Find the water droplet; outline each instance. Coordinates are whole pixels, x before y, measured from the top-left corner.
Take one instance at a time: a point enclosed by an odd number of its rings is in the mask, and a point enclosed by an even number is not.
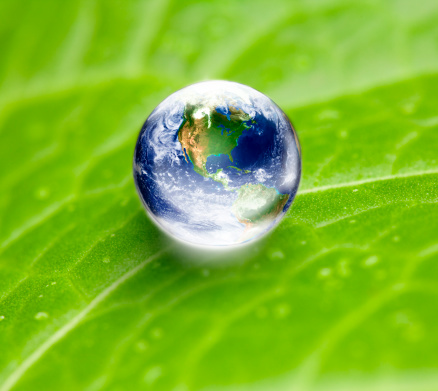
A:
[[[323,278],[327,277],[331,275],[332,271],[330,268],[324,268],[320,269],[318,273],[320,277],[324,277]]]
[[[357,192],[359,190],[357,189],[353,189],[353,192]]]
[[[151,336],[155,339],[161,339],[163,335],[163,330],[160,328],[154,328],[151,332]]]
[[[406,114],[413,114],[416,110],[418,106],[420,99],[419,95],[414,95],[410,97],[405,101],[403,103],[401,106],[402,111]]]
[[[405,284],[403,283],[396,283],[398,284],[393,285],[392,289],[395,291],[397,291],[401,290],[405,288]]]
[[[338,119],[339,117],[339,113],[337,110],[329,109],[325,109],[318,114],[318,119],[321,120],[334,119]]]
[[[284,258],[284,255],[282,251],[278,250],[275,251],[274,251],[270,254],[270,258],[271,260],[282,259]]]
[[[398,236],[394,236],[393,239],[394,242],[399,242],[400,241],[400,237]]]
[[[305,241],[302,241],[301,244],[304,245],[308,242]]]
[[[102,261],[104,263],[110,263],[110,258],[108,257],[104,257]]]
[[[136,350],[140,352],[142,352],[148,349],[149,346],[146,341],[142,340],[139,340],[136,345]]]
[[[109,236],[114,237],[115,237],[115,233],[113,233]]]
[[[352,224],[356,223],[356,220],[354,219],[352,220],[348,221]]]
[[[145,373],[144,380],[147,384],[151,384],[155,382],[162,374],[162,369],[160,366],[156,366],[151,368]]]
[[[4,315],[0,315],[0,321],[2,321],[6,318],[5,317]]]
[[[56,285],[56,282],[52,282],[51,285]]]
[[[274,314],[275,314],[277,318],[285,318],[290,312],[290,307],[287,303],[284,303],[277,305],[274,310]]]
[[[339,134],[340,138],[347,138],[348,134],[349,133],[345,130],[342,130]]]
[[[36,198],[41,199],[45,199],[50,195],[50,191],[49,188],[45,187],[40,187],[42,188],[37,189],[35,193]]]
[[[35,314],[34,318],[37,320],[43,320],[49,318],[49,317],[48,313],[44,312],[37,312],[39,313]]]
[[[366,259],[363,263],[364,266],[367,267],[371,267],[375,265],[378,261],[378,257],[376,256],[370,256],[370,257]]]
[[[42,294],[37,297],[41,298],[43,297],[43,294]]]
[[[300,177],[300,165],[301,159],[298,141],[290,122],[277,106],[261,93],[240,84],[220,81],[208,81],[189,86],[175,93],[158,105],[151,117],[156,121],[165,123],[174,108],[170,101],[178,101],[185,106],[184,116],[188,121],[179,131],[181,155],[184,161],[194,166],[194,170],[187,170],[177,165],[170,165],[164,171],[152,164],[145,153],[137,153],[133,163],[134,179],[140,197],[144,202],[147,212],[154,220],[158,219],[162,228],[181,239],[202,246],[227,246],[249,241],[259,237],[270,230],[284,215],[292,199],[287,197],[296,193]],[[269,159],[259,167],[253,167],[252,175],[247,175],[246,168],[236,166],[230,153],[224,152],[218,155],[207,165],[195,159],[189,163],[189,156],[202,149],[197,136],[211,126],[211,136],[206,137],[204,142],[215,142],[212,138],[216,131],[223,137],[227,137],[234,146],[238,145],[236,129],[240,126],[254,126],[254,132],[249,132],[245,144],[256,145],[256,135],[263,131],[261,122],[255,121],[254,113],[268,114],[272,110],[278,114],[275,129],[279,147],[270,153]],[[186,221],[178,230],[174,230],[175,218],[171,213],[160,213],[159,206],[163,203],[176,205],[188,197],[184,193],[196,195],[197,203],[192,221]],[[144,177],[158,177],[166,190],[152,198],[145,193],[147,189],[143,186]],[[147,150],[145,135],[152,131],[150,119],[145,122],[137,140],[137,150]],[[282,194],[272,187],[263,185],[268,175],[282,176],[281,190]],[[171,160],[174,152],[157,146],[162,152],[156,151],[164,161]],[[232,197],[234,201],[219,207],[215,200],[221,197]],[[326,105],[325,117],[338,117],[339,113]],[[261,151],[245,148],[245,161]],[[201,221],[203,226],[215,227],[208,230],[196,229],[194,220]],[[217,189],[212,197],[203,197],[209,187]],[[284,163],[274,172],[274,162],[280,160],[284,157]],[[167,130],[163,128],[156,134],[160,138]],[[200,121],[203,125],[193,126],[192,121]],[[233,96],[233,104],[229,104],[229,96]],[[220,112],[216,113],[215,107],[221,107]],[[230,122],[230,115],[237,118]],[[159,112],[158,118],[153,117]],[[239,178],[238,185],[235,178]],[[232,191],[237,191],[234,196]]]

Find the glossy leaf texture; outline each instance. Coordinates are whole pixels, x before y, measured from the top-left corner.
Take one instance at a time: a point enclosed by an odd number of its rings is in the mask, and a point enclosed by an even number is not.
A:
[[[438,113],[438,4],[432,0],[416,5],[410,1],[245,1],[99,1],[54,1],[2,2],[0,83],[0,390],[226,390],[434,390],[438,388],[438,314]],[[132,154],[138,131],[151,110],[172,91],[203,79],[228,79],[244,83],[265,92],[290,116],[301,140],[304,172],[299,194],[284,220],[266,239],[234,252],[201,252],[181,247],[160,232],[148,219],[136,194],[132,178]]]

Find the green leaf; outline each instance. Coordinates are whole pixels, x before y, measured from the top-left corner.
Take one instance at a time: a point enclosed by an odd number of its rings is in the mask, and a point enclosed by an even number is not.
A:
[[[133,389],[168,390],[435,390],[438,386],[437,326],[438,230],[438,104],[437,1],[373,1],[349,3],[334,0],[267,3],[263,1],[58,2],[54,1],[1,2],[0,128],[0,390],[122,390]],[[269,95],[288,113],[299,134],[303,156],[303,179],[297,199],[279,226],[265,239],[234,252],[196,252],[171,241],[149,221],[136,195],[131,172],[132,154],[138,132],[147,115],[166,95],[194,81],[223,78],[245,83]]]

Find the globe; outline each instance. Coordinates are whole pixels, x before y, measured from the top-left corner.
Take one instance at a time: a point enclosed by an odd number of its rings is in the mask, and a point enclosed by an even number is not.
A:
[[[241,244],[259,238],[275,226],[285,214],[292,203],[298,189],[301,173],[300,147],[294,128],[286,115],[271,99],[254,89],[238,83],[225,81],[208,81],[191,85],[172,94],[158,105],[146,120],[140,132],[135,149],[133,167],[135,184],[139,195],[150,216],[165,232],[182,241],[201,246],[229,246]]]

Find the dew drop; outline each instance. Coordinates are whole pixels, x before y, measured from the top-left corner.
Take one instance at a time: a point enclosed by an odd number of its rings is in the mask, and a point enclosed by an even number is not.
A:
[[[46,187],[42,187],[38,189],[37,189],[35,193],[36,198],[40,199],[42,200],[47,198],[50,194],[50,190]]]
[[[5,317],[4,315],[0,315],[0,321],[2,321],[6,318]]]
[[[147,384],[151,384],[155,382],[162,374],[162,369],[160,366],[156,366],[151,368],[145,373],[144,380]]]
[[[399,291],[404,289],[405,288],[405,284],[403,283],[398,283],[394,285],[392,286],[394,287],[392,287],[394,291]]]
[[[290,307],[287,303],[283,303],[276,306],[274,312],[277,318],[285,318],[290,312]]]
[[[161,339],[163,335],[163,332],[161,328],[156,328],[152,330],[151,334],[154,339]]]
[[[339,113],[337,110],[329,109],[325,109],[318,114],[318,118],[319,120],[323,120],[338,119],[339,117]]]
[[[398,236],[394,236],[393,239],[394,242],[399,242],[400,241],[400,237]]]
[[[348,136],[348,132],[344,130],[342,130],[339,135],[341,138],[346,138]]]
[[[354,189],[353,192],[357,192],[358,190],[359,189]]]
[[[49,318],[49,317],[48,313],[44,312],[37,312],[39,313],[35,314],[34,318],[37,320],[43,320]]]
[[[51,285],[56,285],[56,282],[52,282]]]
[[[284,255],[282,251],[278,250],[277,251],[273,251],[270,255],[270,258],[271,260],[282,259],[284,258]]]
[[[324,277],[323,278],[327,277],[331,275],[332,271],[330,268],[323,268],[321,269],[320,269],[319,273],[318,273],[320,277]]]
[[[104,263],[110,263],[110,258],[108,257],[104,257],[102,261]]]
[[[376,256],[370,256],[370,257],[366,259],[363,263],[365,267],[371,267],[375,265],[378,261],[378,257]]]
[[[143,340],[139,340],[136,345],[136,350],[140,352],[142,352],[148,349],[148,345],[146,341]]]
[[[301,172],[301,158],[298,140],[289,120],[269,98],[247,86],[225,81],[209,81],[192,85],[176,92],[159,104],[142,128],[137,140],[136,151],[143,151],[136,154],[133,164],[134,179],[138,193],[153,220],[159,220],[161,228],[182,240],[200,246],[226,246],[245,243],[260,237],[271,229],[286,213],[298,188]],[[229,140],[242,154],[241,164],[230,156],[219,154],[206,165],[199,166],[200,162],[188,162],[188,155],[203,148],[195,136],[205,128],[215,129],[223,136],[231,115],[236,116],[231,129],[251,123],[254,131],[248,133],[244,141],[232,130],[233,136]],[[256,140],[258,135],[264,132],[263,124],[273,112],[277,118],[267,140],[275,140],[277,147],[264,162],[251,167],[252,174],[247,176],[247,162],[254,161],[264,148],[269,148],[265,141]],[[189,199],[185,193],[195,195],[199,201],[191,216],[176,231],[173,227],[181,221],[174,206],[166,213],[161,213],[161,205],[177,205]],[[149,146],[146,135],[153,131],[158,138],[180,135],[181,145],[163,149],[160,145]],[[173,102],[178,102],[188,122],[179,130],[175,126],[179,120]],[[148,197],[148,187],[157,181],[163,185],[163,191],[155,197]],[[185,165],[169,164],[181,150],[185,162],[194,166],[194,170],[187,170]],[[163,162],[162,166],[153,165],[145,152],[151,147]],[[339,118],[339,112],[326,106],[324,111],[319,113],[322,118]],[[278,188],[263,185],[269,175],[278,179]],[[225,197],[231,201],[220,206],[216,202],[217,197]],[[194,220],[206,227],[213,227],[207,230],[195,228]],[[188,124],[202,119],[202,128]],[[214,191],[212,198],[201,195]],[[216,107],[221,120],[216,123]],[[275,162],[285,159],[278,168]],[[156,130],[152,122],[160,125]],[[204,142],[215,142],[212,138]]]

